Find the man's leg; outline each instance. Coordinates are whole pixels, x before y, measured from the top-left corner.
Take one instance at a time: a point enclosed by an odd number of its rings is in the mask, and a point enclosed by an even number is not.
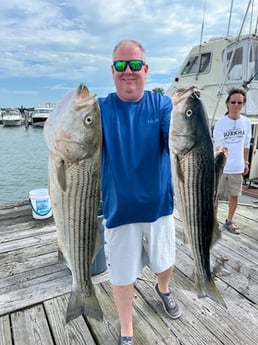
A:
[[[162,293],[168,293],[169,291],[169,283],[170,279],[173,269],[173,267],[170,268],[163,272],[158,274],[158,283],[159,291]]]
[[[115,285],[112,286],[113,290],[113,295],[120,323],[121,329],[121,336],[133,336],[133,322],[132,318],[133,314],[133,304],[134,288],[134,284],[130,284],[132,285],[119,286]]]
[[[238,201],[238,196],[234,196],[230,195],[229,197],[228,214],[227,220],[230,222],[232,222],[235,211],[237,207]]]

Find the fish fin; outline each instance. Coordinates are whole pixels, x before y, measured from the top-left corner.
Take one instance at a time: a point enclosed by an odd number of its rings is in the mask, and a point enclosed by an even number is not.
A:
[[[221,239],[221,232],[219,228],[219,224],[216,218],[215,216],[214,222],[212,234],[212,238],[210,246],[211,249],[214,246],[217,241]]]
[[[56,168],[56,172],[57,180],[59,185],[62,190],[62,191],[66,191],[66,183],[65,174],[64,161],[58,158],[57,160],[56,158],[56,165],[55,163]]]
[[[216,286],[214,281],[211,277],[209,280],[201,279],[197,277],[196,276],[196,281],[195,285],[197,293],[198,298],[202,298],[207,297],[211,298],[212,300],[221,305],[225,308],[227,309],[226,303],[224,301],[223,297],[222,297],[220,292]]]
[[[58,263],[63,264],[71,270],[70,266],[65,256],[61,250],[62,249],[58,248]]]
[[[98,229],[96,231],[96,236],[94,249],[92,259],[92,264],[100,250],[103,246],[103,239]]]
[[[221,178],[223,173],[224,167],[226,163],[227,157],[227,153],[224,151],[218,151],[215,153],[214,162],[214,202],[215,202],[218,196],[218,191]]]
[[[71,320],[75,319],[81,315],[83,315],[87,317],[93,318],[99,321],[103,321],[103,313],[98,301],[94,290],[92,286],[90,289],[90,295],[84,292],[74,291],[71,292],[69,301],[66,314],[66,323],[70,322]]]
[[[58,263],[64,264],[67,265],[65,258],[60,248],[58,246]]]
[[[178,155],[176,155],[174,160],[175,168],[175,169],[177,173],[178,178],[180,181],[184,181],[184,176],[180,163]]]
[[[190,243],[187,229],[184,227],[183,230],[183,241],[185,245],[190,246]]]

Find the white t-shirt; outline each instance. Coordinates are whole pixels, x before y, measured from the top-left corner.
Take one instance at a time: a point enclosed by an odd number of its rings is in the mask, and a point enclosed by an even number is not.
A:
[[[249,119],[241,115],[239,119],[235,120],[231,119],[228,115],[226,115],[218,121],[215,125],[213,133],[214,143],[215,147],[220,146],[228,148],[228,154],[226,163],[224,169],[224,173],[231,174],[243,173],[245,164],[244,159],[244,148],[250,148],[251,132],[251,124]]]

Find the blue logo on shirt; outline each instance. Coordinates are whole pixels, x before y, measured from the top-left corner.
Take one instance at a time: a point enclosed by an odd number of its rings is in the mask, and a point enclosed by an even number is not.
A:
[[[159,120],[157,117],[156,119],[150,120],[147,121],[147,124],[154,124],[159,122]]]

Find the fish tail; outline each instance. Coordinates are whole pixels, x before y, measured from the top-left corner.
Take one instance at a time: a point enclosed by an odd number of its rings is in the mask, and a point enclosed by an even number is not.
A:
[[[70,297],[67,309],[66,316],[66,323],[76,318],[81,315],[83,315],[87,317],[93,318],[100,321],[103,321],[103,313],[96,296],[94,291],[93,289],[90,295],[90,296],[84,292],[72,291]]]
[[[197,277],[196,282],[196,289],[198,298],[202,298],[207,297],[211,298],[212,300],[221,305],[227,309],[226,303],[224,301],[223,297],[222,297],[220,292],[216,286],[214,281],[212,278],[208,280],[198,279]]]

